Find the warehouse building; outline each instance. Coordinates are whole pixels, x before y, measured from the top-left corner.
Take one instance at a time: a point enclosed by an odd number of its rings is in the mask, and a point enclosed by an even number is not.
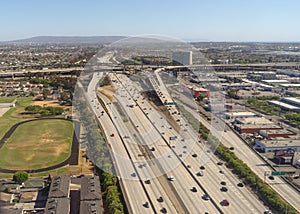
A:
[[[277,137],[279,138],[265,139],[261,139],[257,138],[255,142],[255,148],[262,151],[263,152],[270,152],[281,151],[292,150],[296,152],[300,152],[300,139],[299,137],[289,138],[285,138]]]
[[[269,139],[271,138],[282,137],[286,138],[291,137],[296,135],[296,133],[290,130],[284,129],[278,129],[276,130],[261,130],[259,131],[259,135],[260,135],[265,138]]]
[[[238,131],[239,133],[256,134],[260,134],[258,133],[262,130],[280,130],[283,128],[275,124],[235,124],[234,127],[234,129]]]
[[[255,113],[247,111],[240,111],[238,112],[227,112],[224,114],[226,119],[236,120],[234,119],[238,118],[245,118],[254,117],[258,117],[259,115]]]

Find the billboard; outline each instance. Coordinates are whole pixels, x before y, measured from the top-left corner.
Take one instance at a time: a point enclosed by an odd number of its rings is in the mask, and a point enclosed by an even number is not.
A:
[[[276,153],[273,155],[278,156],[293,156],[295,152],[295,150],[290,148],[289,149],[281,150],[277,150],[273,153]]]

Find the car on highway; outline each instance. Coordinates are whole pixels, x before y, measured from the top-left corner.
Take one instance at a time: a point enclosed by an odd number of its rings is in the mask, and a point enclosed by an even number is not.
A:
[[[197,192],[197,191],[196,187],[192,187],[191,190],[193,192]]]
[[[197,155],[195,152],[193,155],[192,153],[192,157],[195,157],[196,159]]]
[[[223,162],[217,162],[217,165],[222,166],[223,164]]]
[[[162,196],[161,196],[156,200],[159,202],[163,202],[164,200]]]
[[[145,182],[146,184],[150,184],[151,183],[150,179],[146,179]]]
[[[199,176],[203,176],[204,175],[200,172],[199,172],[195,175]]]
[[[201,197],[205,200],[210,200],[210,197],[206,194],[205,194]]]
[[[110,136],[113,137],[115,136],[113,132]]]
[[[227,192],[228,191],[227,187],[223,186],[220,190],[223,192]]]
[[[239,187],[244,187],[244,184],[241,182],[236,185]]]
[[[160,209],[161,213],[167,213],[167,211],[165,207],[164,206],[161,210]]]
[[[270,180],[274,180],[274,175],[273,177],[272,175],[268,177]]]
[[[220,170],[219,173],[224,174],[224,171],[222,170]]]
[[[143,205],[144,207],[149,208],[149,202],[145,202]]]
[[[234,147],[231,147],[228,149],[233,150],[234,150]]]
[[[225,181],[221,181],[220,184],[222,185],[226,185],[226,182]]]
[[[200,169],[203,170],[206,168],[202,165],[201,167],[200,165]]]
[[[172,176],[169,176],[168,179],[170,181],[174,181],[176,179]]]
[[[221,201],[221,205],[224,206],[229,206],[229,201],[227,199],[223,199],[225,200]]]

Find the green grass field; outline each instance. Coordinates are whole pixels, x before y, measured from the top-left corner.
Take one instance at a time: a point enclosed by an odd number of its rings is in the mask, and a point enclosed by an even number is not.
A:
[[[11,136],[0,150],[0,168],[13,169],[18,170],[35,169],[47,167],[57,164],[65,160],[70,156],[73,134],[73,122],[62,120],[39,120],[20,125]]]
[[[0,103],[9,103],[13,102],[16,98],[17,97],[0,97]]]
[[[1,117],[0,118],[0,137],[1,139],[4,135],[10,128],[12,126],[15,124],[24,120],[28,120],[28,116],[27,118],[19,114],[19,113],[23,112],[25,107],[29,105],[32,101],[33,97],[19,97],[21,98],[17,98],[17,100],[18,102],[16,106],[16,107],[10,109]],[[0,97],[0,103],[7,102],[8,100],[12,100],[12,102],[17,97],[8,97],[10,98],[4,97]]]

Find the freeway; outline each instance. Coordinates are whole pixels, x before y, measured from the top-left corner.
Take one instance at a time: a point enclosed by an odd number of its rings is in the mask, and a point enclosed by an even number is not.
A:
[[[211,213],[217,213],[218,211],[214,206],[214,205],[202,199],[204,192],[199,188],[196,193],[190,190],[194,187],[197,187],[198,185],[193,178],[189,175],[184,166],[181,165],[179,161],[177,161],[178,164],[174,163],[173,159],[166,156],[170,150],[166,145],[166,142],[162,139],[160,134],[156,132],[156,130],[152,128],[152,124],[150,122],[145,116],[144,112],[138,107],[133,107],[135,108],[128,107],[132,102],[133,97],[128,97],[128,94],[123,94],[127,91],[125,89],[122,95],[118,96],[119,103],[123,105],[129,117],[133,124],[137,127],[141,137],[142,137],[146,144],[147,145],[155,146],[157,148],[153,154],[156,160],[152,160],[150,163],[154,161],[155,164],[148,164],[147,167],[154,167],[153,171],[157,172],[152,179],[155,179],[155,176],[161,176],[166,173],[165,181],[172,176],[174,179],[174,181],[167,181],[171,183],[179,197],[184,203],[189,213],[199,213],[199,211],[205,211]],[[121,87],[120,83],[117,88]]]
[[[149,197],[146,193],[142,184],[139,180],[133,180],[135,179],[128,180],[124,179],[120,179],[121,183],[123,186],[124,196],[127,203],[128,209],[130,213],[157,213],[152,205],[152,210],[146,208],[143,204],[149,201]],[[112,122],[108,114],[103,114],[100,112],[104,112],[104,110],[96,97],[95,90],[98,83],[101,78],[101,73],[94,73],[91,81],[88,88],[87,95],[88,101],[91,105],[93,111],[97,118],[102,118],[98,120],[98,121],[101,126],[105,136],[110,136],[111,133],[118,133]],[[131,160],[128,156],[124,147],[117,145],[121,141],[120,136],[117,135],[113,138],[107,137],[107,142],[111,149],[114,154],[119,154],[118,157],[123,157],[127,160]],[[135,171],[134,166],[129,164],[124,164],[123,158],[115,158],[115,167],[118,172],[122,177],[126,177],[129,172]],[[136,203],[132,203],[133,200]]]
[[[116,103],[113,102],[107,106],[112,117],[113,122],[117,128],[119,135],[122,136],[125,146],[128,150],[133,162],[135,166],[135,170],[129,171],[131,174],[131,178],[126,179],[134,179],[132,175],[138,174],[140,180],[146,184],[145,188],[149,193],[153,199],[153,202],[159,211],[164,208],[168,210],[168,212],[175,213],[179,212],[180,213],[185,211],[181,208],[185,205],[172,202],[168,196],[163,185],[161,181],[161,177],[158,177],[151,180],[151,185],[147,185],[151,178],[155,177],[155,173],[151,166],[147,161],[147,157],[143,155],[143,156],[139,155],[144,151],[140,147],[142,144],[143,139],[138,138],[138,133],[134,126],[128,121],[123,118],[119,111],[114,104]],[[104,102],[110,103],[110,100],[106,97],[100,94],[99,95]],[[155,200],[162,197],[164,201]],[[175,204],[176,208],[172,205]]]
[[[207,171],[213,170],[208,173],[204,173],[208,176],[203,176],[201,182],[203,182],[203,177],[207,178],[205,184],[205,188],[209,188],[213,195],[217,195],[216,200],[218,202],[224,199],[224,194],[233,203],[224,211],[228,212],[233,213],[239,213],[243,212],[248,213],[258,213],[266,209],[262,204],[255,196],[255,195],[245,188],[239,188],[236,186],[238,182],[237,178],[233,176],[228,177],[227,174],[231,174],[225,167],[224,172],[227,171],[224,178],[224,174],[220,174],[218,170],[221,166],[216,166],[216,161]],[[146,119],[141,119],[147,115],[148,115],[148,119],[155,116],[155,112],[153,111],[150,112],[151,106],[146,104],[148,103],[141,98],[137,100],[137,97],[131,97],[135,100],[140,101],[140,109],[145,109],[149,111],[140,114],[136,110],[134,114],[130,115],[131,121],[136,117],[135,124],[143,124],[143,126],[138,128],[142,134],[144,138],[149,138],[152,143],[155,147],[160,154],[158,155],[161,156],[166,155],[170,158],[169,153],[168,147],[162,145],[166,142],[164,142],[161,144],[155,143],[154,145],[153,142],[157,142],[160,136],[156,136],[151,126],[146,127],[142,131],[142,129],[146,124]],[[199,169],[199,161],[192,157],[188,155],[188,162],[190,163],[185,165],[184,170],[180,172],[173,171],[171,175],[186,175],[186,168],[189,164],[190,171],[194,175],[198,173],[197,169]],[[164,126],[163,131],[164,129],[166,138],[170,136],[178,135],[178,133],[173,133],[174,129],[165,129],[165,125],[164,120],[161,120],[161,116],[157,115],[151,122],[159,128]],[[224,193],[220,191],[220,181],[227,181],[231,194],[228,196]],[[186,137],[181,139],[178,143],[175,148],[179,148],[180,151],[175,151],[174,158],[177,153],[183,152],[180,148],[186,148],[188,139]],[[132,84],[131,82],[124,86],[124,87],[132,91],[137,91],[135,90],[129,89]],[[126,103],[127,98],[120,103]],[[200,155],[200,146],[197,151]],[[131,102],[129,102],[125,105],[129,106]],[[183,180],[188,178],[184,176]],[[185,142],[181,140],[185,138]],[[212,183],[214,179],[214,184],[213,186]],[[172,158],[168,159],[173,161]],[[139,109],[138,107],[133,109]],[[168,132],[172,132],[169,135]],[[181,145],[177,145],[181,142]],[[239,206],[242,204],[244,206]],[[132,110],[131,108],[128,110]],[[237,201],[237,203],[233,202]]]

